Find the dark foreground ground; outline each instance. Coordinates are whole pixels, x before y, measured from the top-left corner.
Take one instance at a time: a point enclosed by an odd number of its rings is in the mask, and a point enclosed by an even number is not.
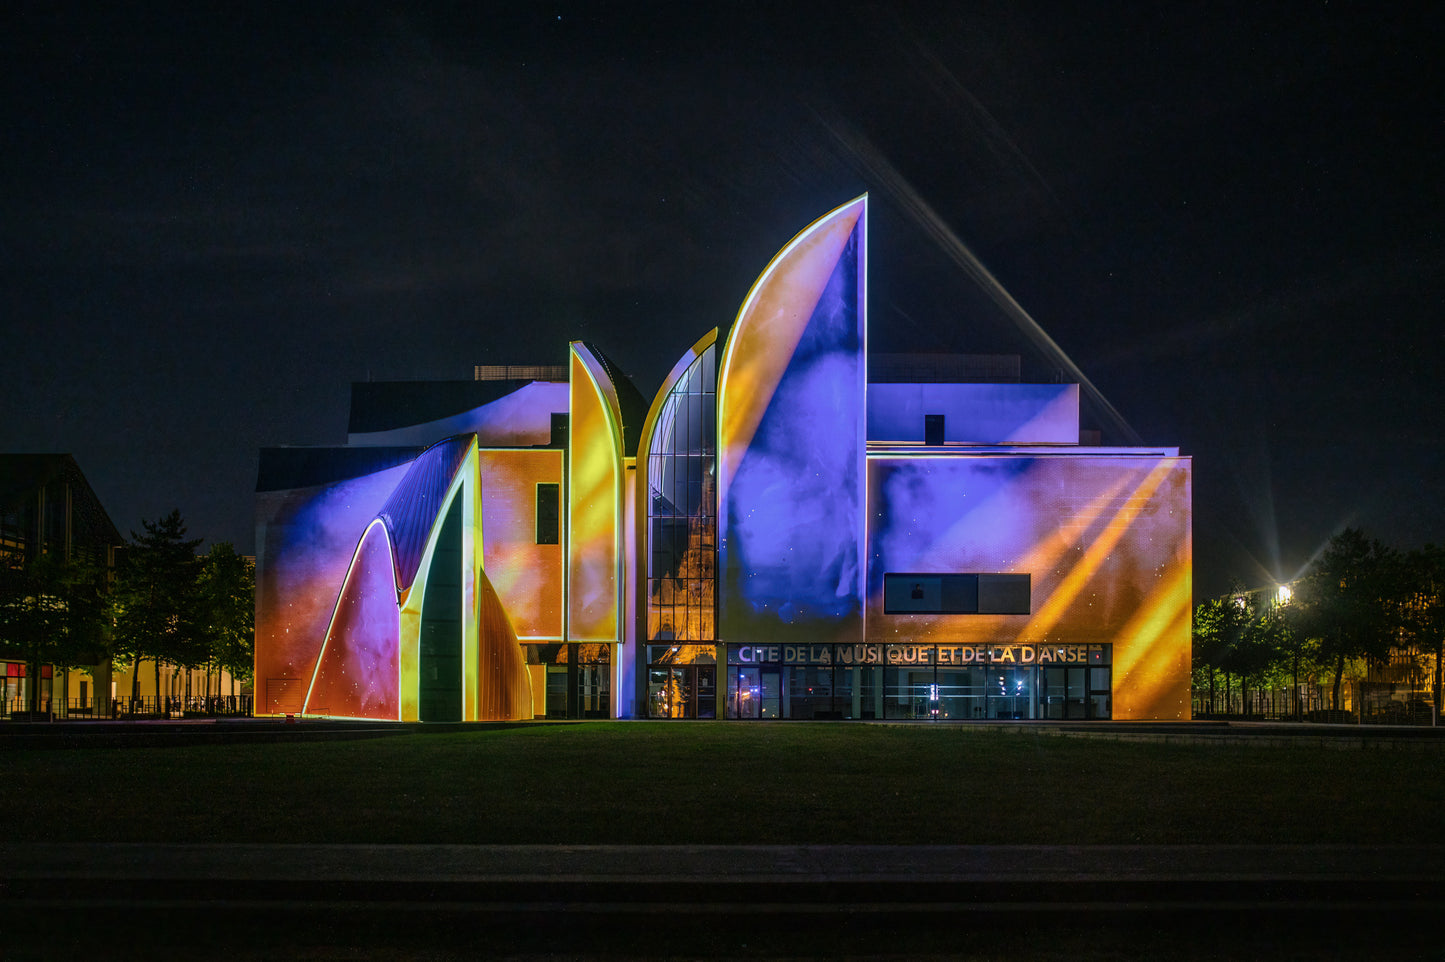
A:
[[[397,733],[362,742],[357,727],[320,725],[301,732],[259,724],[226,739],[220,730],[154,728],[142,739],[97,748],[98,728],[34,749],[0,735],[0,806],[8,836],[0,845],[0,958],[423,959],[1172,959],[1444,959],[1445,907],[1445,743],[1435,735],[1378,733],[1367,745],[1352,733],[1225,726],[940,731],[930,726],[560,726]]]
[[[1437,922],[1445,905],[1445,846],[547,846],[85,845],[0,844],[5,889],[0,914],[8,958],[202,956],[210,958],[519,958],[1196,959],[1441,958]]]

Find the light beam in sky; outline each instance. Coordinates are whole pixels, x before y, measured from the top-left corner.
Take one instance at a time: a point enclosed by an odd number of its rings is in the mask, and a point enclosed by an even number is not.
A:
[[[1131,445],[1142,444],[1140,436],[1066,353],[1029,314],[881,152],[865,137],[840,118],[817,114],[819,121],[849,154],[864,168],[873,184],[881,186],[940,249],[978,285],[1026,337],[1053,363],[1062,369],[1087,392],[1119,438]]]

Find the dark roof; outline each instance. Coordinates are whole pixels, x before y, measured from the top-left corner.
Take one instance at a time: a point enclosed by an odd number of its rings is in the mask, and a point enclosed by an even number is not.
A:
[[[627,375],[623,374],[615,362],[589,342],[584,342],[589,351],[598,358],[612,383],[617,396],[623,427],[623,452],[625,456],[635,456],[641,430],[650,406],[648,402]]]
[[[121,545],[124,541],[72,455],[67,453],[20,453],[16,454],[0,454],[0,509],[12,509],[21,505],[42,487],[56,481],[67,483],[71,487],[72,527],[75,542],[81,543]]]
[[[46,483],[62,476],[68,467],[76,465],[70,454],[2,454],[0,458],[0,507],[8,508],[27,497]]]
[[[496,400],[529,384],[528,380],[418,381],[352,382],[348,433],[355,434],[394,430],[461,414]]]
[[[416,576],[429,533],[440,517],[443,501],[462,461],[469,451],[474,436],[469,434],[446,439],[430,447],[413,464],[378,514],[389,530],[394,548],[394,562],[398,585],[404,589],[410,587]]]
[[[424,448],[416,446],[399,447],[377,446],[373,447],[286,447],[261,449],[256,487],[257,492],[282,490],[315,486],[359,477],[409,462],[417,457]]]

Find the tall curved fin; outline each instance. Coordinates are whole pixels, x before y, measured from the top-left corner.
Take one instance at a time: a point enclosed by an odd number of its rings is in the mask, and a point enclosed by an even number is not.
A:
[[[566,634],[570,641],[614,642],[620,639],[622,523],[623,432],[617,395],[603,361],[581,341],[572,343],[567,509],[568,600]]]
[[[802,643],[858,642],[863,634],[866,407],[866,195],[832,211],[797,235],[770,263],[751,290],[730,333],[719,376],[718,496],[721,640],[756,639]]]

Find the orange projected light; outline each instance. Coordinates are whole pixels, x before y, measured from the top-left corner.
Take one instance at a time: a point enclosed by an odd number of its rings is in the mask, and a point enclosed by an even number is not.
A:
[[[398,654],[399,620],[390,543],[383,522],[373,521],[358,546],[340,596],[304,706],[306,714],[395,720],[399,717],[398,690]]]
[[[936,457],[875,456],[869,460],[871,554],[867,636],[869,641],[987,646],[1111,644],[1115,718],[1174,719],[1188,717],[1191,568],[1189,460],[1172,456],[1016,455]],[[976,571],[1027,574],[1031,580],[1030,615],[884,614],[881,594],[883,573]],[[943,517],[957,519],[946,527],[934,528],[928,520]]]
[[[505,609],[483,571],[478,578],[479,613],[478,626],[479,644],[478,669],[476,683],[476,720],[524,720],[533,717],[533,698],[530,676],[521,647]]]
[[[485,573],[520,640],[561,640],[563,631],[563,551],[561,543],[537,544],[538,484],[562,484],[564,451],[552,450],[481,450],[479,461],[482,495],[482,553]]]
[[[866,208],[866,195],[838,208],[808,226],[774,257],[748,294],[729,335],[719,375],[720,412],[719,437],[720,459],[740,458],[747,449],[823,293],[843,251]]]
[[[502,602],[483,573],[479,457],[474,434],[440,441],[406,464],[326,488],[290,490],[274,496],[262,543],[268,551],[264,595],[259,595],[257,669],[266,673],[264,712],[412,721],[451,721],[531,717],[530,681],[521,649]],[[551,477],[560,474],[561,452],[536,452],[552,465]],[[327,621],[321,621],[320,608],[327,594],[333,598]],[[341,544],[354,537],[353,551],[343,558]]]
[[[622,433],[617,399],[603,364],[583,343],[573,341],[571,354],[568,510],[568,567],[567,638],[577,641],[616,641],[619,637],[621,526]]]
[[[256,714],[301,714],[348,568],[364,533],[408,468],[404,465],[333,485],[268,492],[258,496],[258,556],[256,593],[255,654]]]

